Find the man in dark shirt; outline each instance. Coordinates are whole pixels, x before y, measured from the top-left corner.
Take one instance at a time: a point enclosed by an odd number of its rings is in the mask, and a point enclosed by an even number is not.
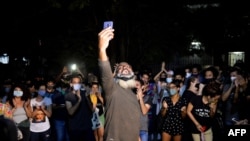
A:
[[[92,120],[91,122],[92,114],[92,106],[86,95],[85,96],[86,91],[81,89],[81,78],[78,76],[73,76],[70,83],[71,87],[71,91],[65,96],[66,106],[69,116],[69,135],[70,141],[95,141],[95,138],[92,129]]]
[[[98,35],[99,42],[98,47],[99,45],[99,62],[100,74],[103,88],[105,96],[106,107],[104,137],[104,141],[134,141],[138,140],[139,136],[140,124],[140,118],[141,112],[139,104],[136,96],[133,92],[131,88],[135,88],[135,80],[134,74],[130,65],[125,62],[121,62],[117,67],[113,75],[111,67],[106,51],[109,44],[109,42],[114,36],[114,30],[110,28],[103,29]]]

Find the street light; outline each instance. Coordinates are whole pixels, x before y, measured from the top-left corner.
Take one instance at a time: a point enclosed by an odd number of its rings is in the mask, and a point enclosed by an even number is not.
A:
[[[1,56],[0,57],[0,62],[3,64],[8,64],[9,62],[9,57],[7,53],[5,53]]]
[[[76,64],[72,64],[71,67],[71,68],[73,71],[76,70],[77,67]]]

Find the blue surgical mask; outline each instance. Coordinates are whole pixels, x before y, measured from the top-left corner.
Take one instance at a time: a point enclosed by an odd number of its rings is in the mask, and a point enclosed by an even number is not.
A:
[[[45,96],[46,91],[44,90],[40,90],[39,89],[38,94],[43,97],[44,96]]]
[[[23,95],[23,91],[21,91],[15,90],[13,93],[13,95],[17,97],[21,97]]]
[[[73,88],[75,91],[80,90],[81,86],[81,84],[73,84]]]
[[[175,89],[170,89],[170,94],[171,96],[176,94],[177,92],[177,90]]]

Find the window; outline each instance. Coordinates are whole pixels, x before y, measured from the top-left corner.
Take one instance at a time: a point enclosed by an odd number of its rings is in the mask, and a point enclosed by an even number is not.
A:
[[[228,55],[228,65],[233,66],[236,62],[240,60],[244,62],[245,60],[245,52],[240,51],[236,51],[234,52],[229,52]]]

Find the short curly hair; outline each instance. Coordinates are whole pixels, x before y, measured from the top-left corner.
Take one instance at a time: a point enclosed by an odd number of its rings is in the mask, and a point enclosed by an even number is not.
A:
[[[215,96],[223,94],[222,93],[222,92],[220,88],[220,84],[216,82],[212,82],[210,83],[205,85],[202,91],[202,95],[207,96],[215,97]]]

